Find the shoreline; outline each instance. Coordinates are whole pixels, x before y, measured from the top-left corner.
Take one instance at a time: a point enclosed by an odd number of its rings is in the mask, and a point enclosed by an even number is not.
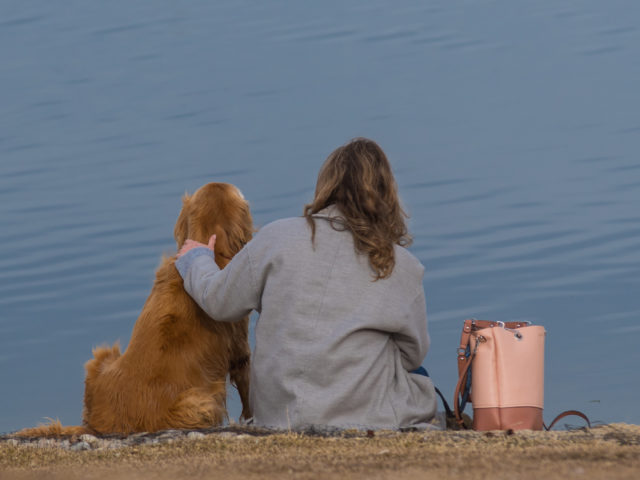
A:
[[[420,478],[457,479],[462,477],[502,479],[567,478],[636,479],[640,470],[640,425],[612,424],[564,431],[539,432],[527,431],[508,432],[442,431],[401,432],[321,431],[303,433],[275,432],[251,427],[231,426],[201,431],[171,431],[99,438],[88,435],[77,438],[16,440],[9,435],[0,436],[0,478],[73,478],[101,479],[186,478],[212,476],[228,479],[253,478],[332,478],[339,479],[382,478],[407,479]]]

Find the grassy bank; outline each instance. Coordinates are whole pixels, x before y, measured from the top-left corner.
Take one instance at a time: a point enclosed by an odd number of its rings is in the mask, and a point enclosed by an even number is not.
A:
[[[76,452],[48,446],[0,444],[0,479],[16,478],[123,479],[157,478],[163,479],[210,478],[230,479],[321,478],[346,480],[363,478],[430,479],[490,478],[495,479],[635,479],[640,478],[640,427],[622,423],[585,430],[549,432],[483,433],[473,432],[377,433],[372,437],[358,433],[323,438],[292,433],[257,436],[242,434],[210,434],[198,439],[186,439],[154,445],[137,445],[114,449],[99,449]]]

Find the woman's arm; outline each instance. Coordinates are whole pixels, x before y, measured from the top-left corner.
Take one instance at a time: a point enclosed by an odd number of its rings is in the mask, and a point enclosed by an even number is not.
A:
[[[400,351],[403,366],[407,371],[411,371],[419,367],[422,363],[427,353],[429,347],[430,341],[427,328],[426,305],[424,292],[421,288],[420,291],[410,305],[401,329],[393,334],[393,338]]]
[[[184,287],[187,292],[206,313],[217,321],[238,321],[255,309],[259,310],[262,291],[258,286],[253,275],[251,259],[248,245],[241,249],[224,269],[220,270],[214,260],[214,253],[212,249],[203,245],[188,250],[180,255],[175,264],[184,281]]]

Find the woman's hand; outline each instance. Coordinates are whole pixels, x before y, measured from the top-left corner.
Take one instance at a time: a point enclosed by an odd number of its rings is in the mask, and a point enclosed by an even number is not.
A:
[[[207,245],[201,243],[190,239],[186,240],[175,257],[179,258],[193,248],[204,247],[208,248],[214,252],[214,248],[216,240],[216,236],[215,234],[211,236]]]

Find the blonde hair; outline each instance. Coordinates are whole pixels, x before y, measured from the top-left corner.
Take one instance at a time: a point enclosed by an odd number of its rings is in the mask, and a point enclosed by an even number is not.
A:
[[[397,186],[388,160],[382,149],[374,141],[364,138],[357,138],[333,151],[322,166],[319,172],[313,201],[304,207],[304,216],[312,228],[312,242],[315,237],[315,223],[312,215],[333,204],[339,209],[341,218],[330,222],[334,230],[347,230],[351,232],[357,252],[368,255],[369,262],[375,274],[375,280],[386,278],[390,276],[395,265],[394,245],[407,246],[412,242],[405,223],[408,216],[401,207],[397,192]]]

